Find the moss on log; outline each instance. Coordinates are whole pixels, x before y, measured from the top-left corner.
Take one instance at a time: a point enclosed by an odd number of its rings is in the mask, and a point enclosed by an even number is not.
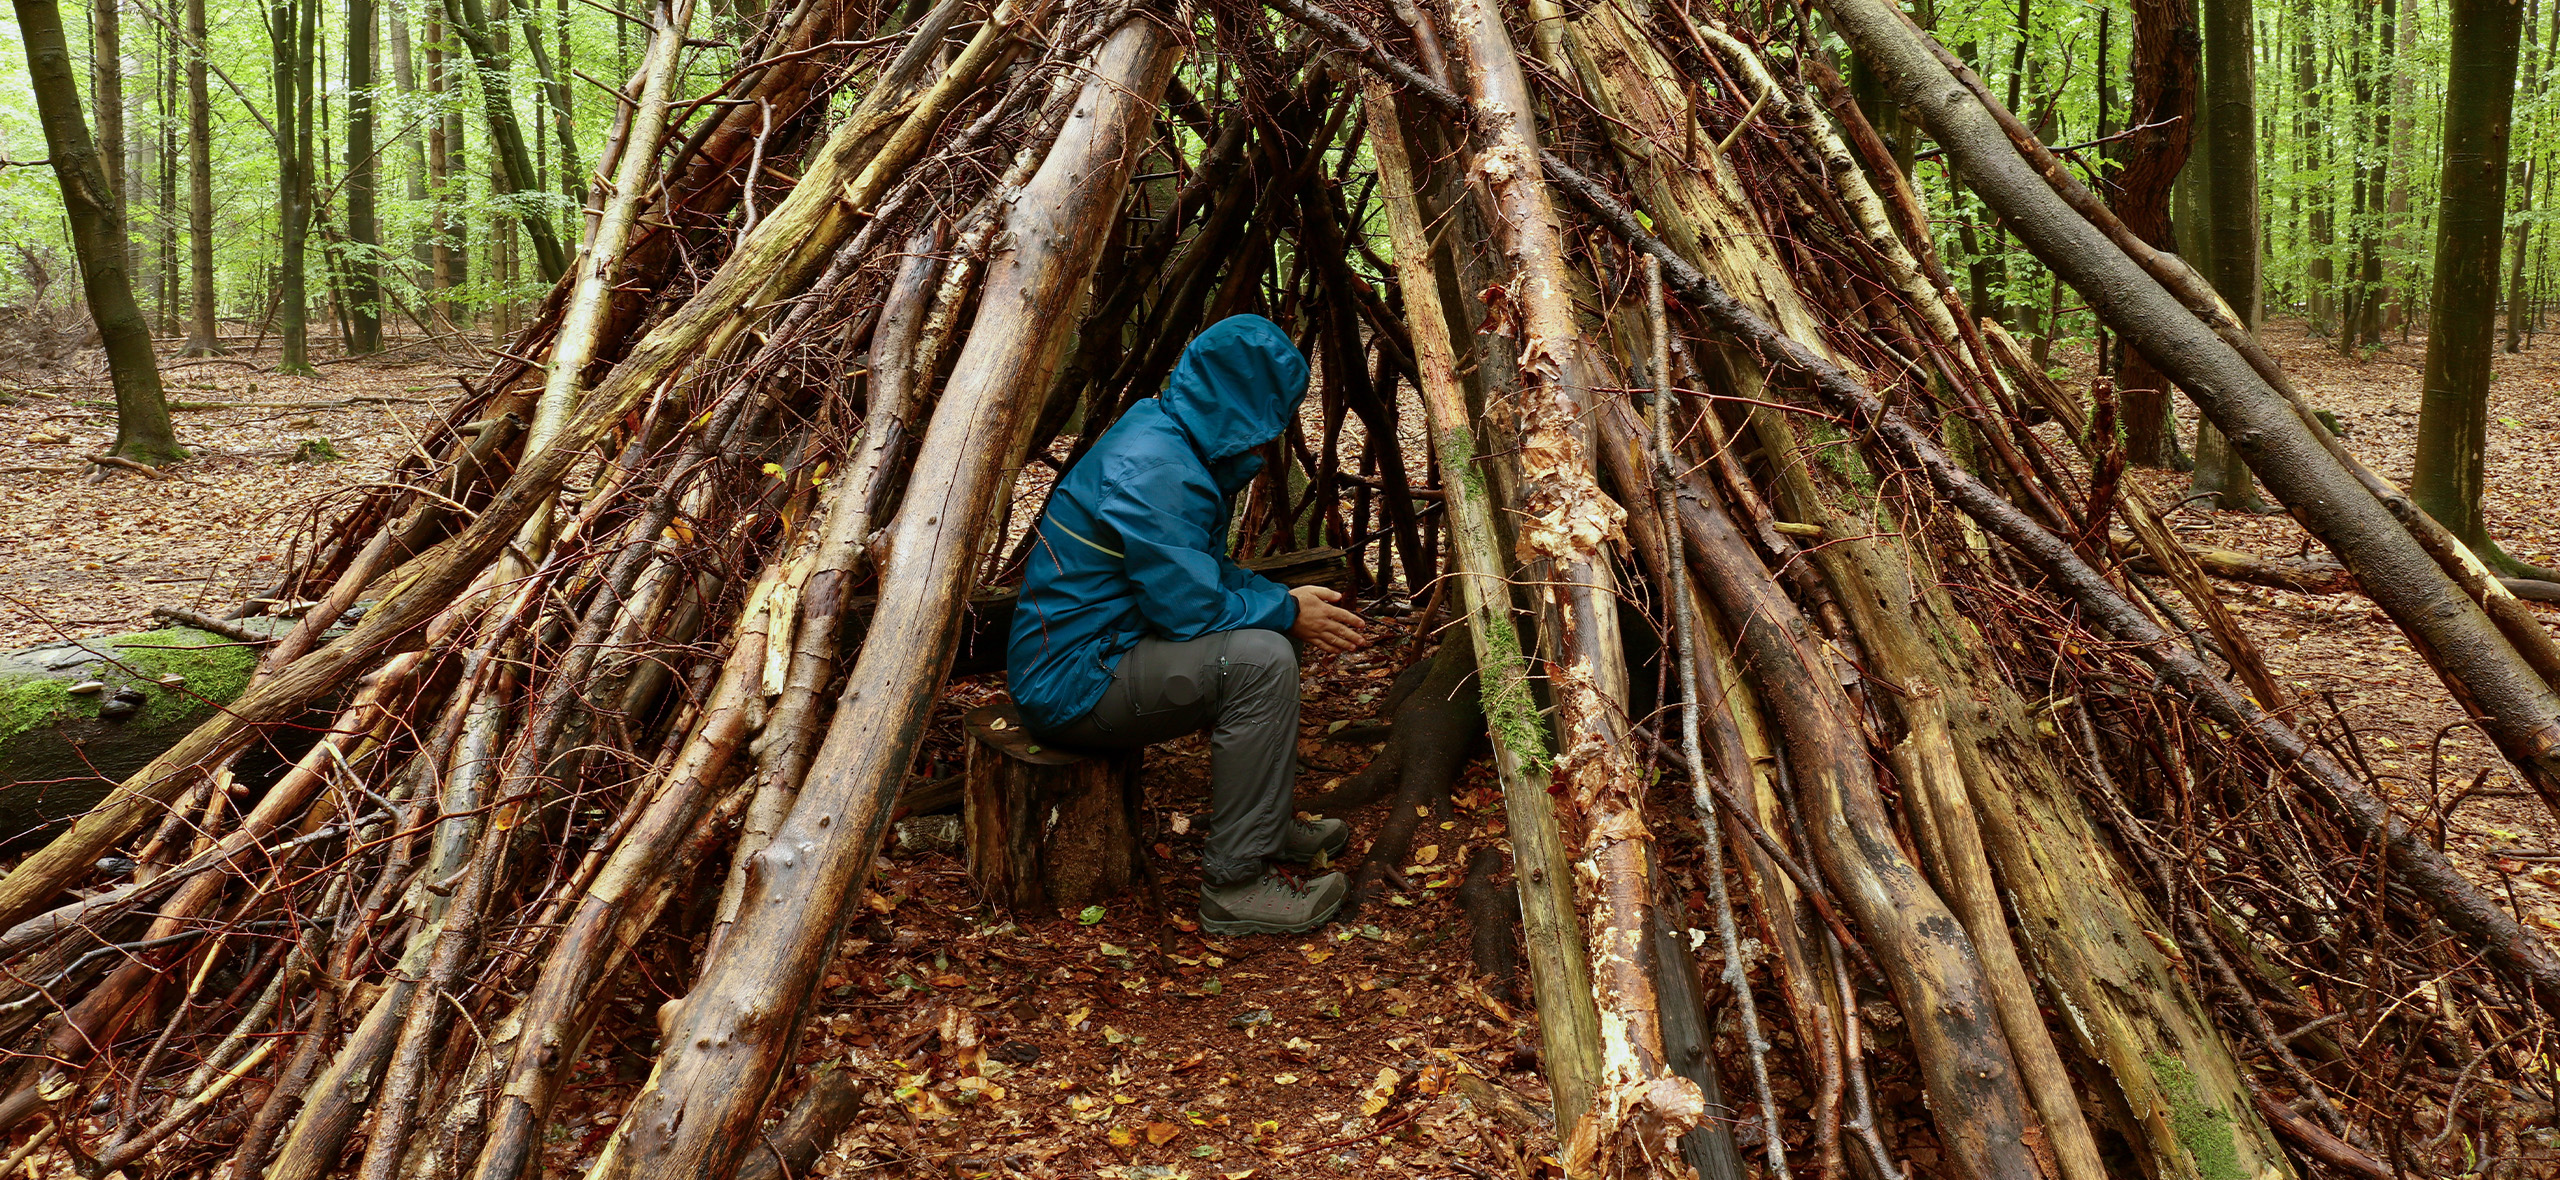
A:
[[[86,811],[128,775],[141,768],[242,692],[257,661],[258,648],[191,627],[174,628],[82,640],[67,640],[0,655],[0,846],[19,846],[49,833],[58,823]],[[92,681],[102,686],[86,693],[72,691]]]

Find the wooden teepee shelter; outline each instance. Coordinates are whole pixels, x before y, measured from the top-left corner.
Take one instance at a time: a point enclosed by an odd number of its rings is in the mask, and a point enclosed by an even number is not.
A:
[[[578,258],[541,316],[403,470],[321,533],[265,602],[304,610],[242,698],[0,879],[2,1126],[45,1118],[88,1173],[516,1180],[533,1170],[552,1109],[619,976],[657,931],[682,928],[690,990],[658,1013],[663,1045],[593,1174],[727,1178],[769,1111],[980,590],[1013,575],[1005,526],[1026,464],[1059,466],[1166,375],[1183,341],[1228,313],[1271,315],[1315,358],[1318,430],[1291,435],[1239,518],[1242,550],[1356,543],[1362,580],[1437,600],[1456,618],[1427,675],[1477,694],[1411,693],[1378,764],[1337,795],[1445,790],[1476,732],[1492,737],[1546,1067],[1572,1175],[1901,1174],[1882,1099],[1867,1086],[1868,999],[1896,1009],[1952,1177],[2394,1175],[2434,1168],[2457,1126],[2513,1118],[2560,997],[2560,958],[2370,787],[2274,676],[2122,468],[2108,389],[2065,390],[1964,308],[1930,242],[1927,211],[1843,87],[1807,13],[1647,3],[1126,2],[805,0],[766,12],[714,101],[671,101],[692,0],[661,0]],[[2124,231],[1950,55],[1879,0],[1828,0],[1821,12],[2036,252],[2196,401],[2433,664],[2529,787],[2560,799],[2560,658],[2532,615],[2323,430],[2200,280]],[[1668,639],[1672,708],[1638,708],[1624,632],[1638,616]],[[1657,886],[1661,848],[1704,833],[1710,914]],[[1724,987],[1735,1058],[1720,1078],[1701,971]],[[2465,1101],[2468,1079],[2495,1080],[2510,1113]],[[1399,863],[1411,823],[1379,832],[1378,864]],[[322,644],[323,625],[363,603],[362,622]],[[1715,931],[1696,968],[1680,931]],[[2153,561],[2174,598],[2128,572]]]

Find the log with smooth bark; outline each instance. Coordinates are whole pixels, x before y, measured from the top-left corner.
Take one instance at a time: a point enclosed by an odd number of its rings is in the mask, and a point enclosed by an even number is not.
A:
[[[1152,19],[1127,18],[1099,49],[1054,146],[1010,201],[1003,250],[990,262],[980,312],[925,436],[910,494],[890,532],[879,615],[847,679],[813,774],[772,843],[754,858],[736,929],[670,1021],[665,1052],[589,1175],[599,1180],[632,1175],[726,1174],[750,1142],[776,1078],[788,1061],[817,979],[871,862],[940,679],[990,519],[1021,460],[1038,400],[1008,396],[1024,382],[1039,389],[1072,335],[1076,308],[1181,47]]]

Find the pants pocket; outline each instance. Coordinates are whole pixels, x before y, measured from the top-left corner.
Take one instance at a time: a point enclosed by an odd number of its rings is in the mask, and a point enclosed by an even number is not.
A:
[[[1133,714],[1140,718],[1196,709],[1212,693],[1217,667],[1203,664],[1190,644],[1179,644],[1150,639],[1141,641],[1124,662],[1119,673],[1126,679]]]

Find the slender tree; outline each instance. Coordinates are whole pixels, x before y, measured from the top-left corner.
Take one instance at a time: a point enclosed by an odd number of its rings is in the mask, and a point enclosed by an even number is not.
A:
[[[348,250],[343,283],[351,352],[361,354],[376,352],[382,345],[379,246],[375,192],[377,175],[373,94],[379,23],[375,0],[348,0],[345,32],[347,109],[345,197]]]
[[[31,81],[53,171],[61,190],[82,275],[85,299],[104,346],[117,403],[118,433],[108,454],[154,465],[182,457],[165,400],[148,324],[132,291],[123,213],[82,113],[72,61],[58,0],[13,0],[29,63]]]
[[[210,103],[205,52],[207,25],[205,0],[186,0],[185,76],[188,129],[188,231],[190,258],[190,308],[188,338],[184,351],[187,356],[219,355],[227,351],[219,340],[214,256]]]
[[[121,27],[121,0],[91,0],[91,92],[99,158],[112,198],[121,212],[125,205],[126,110]]]
[[[291,373],[309,373],[307,247],[311,218],[310,137],[306,122],[311,56],[308,41],[316,20],[316,0],[274,0],[268,10],[275,135],[278,160],[279,259],[277,302],[281,343],[280,371]]]
[[[2209,243],[2206,275],[2244,324],[2254,330],[2260,319],[2262,292],[2252,0],[2204,0],[2205,76],[2205,179],[2211,195],[2203,201],[2204,234]],[[2254,511],[2264,509],[2246,462],[2209,422],[2199,431],[2195,485],[2198,491],[2214,493],[2221,508]]]
[[[468,278],[467,226],[459,212],[465,187],[463,120],[453,81],[462,64],[447,49],[441,20],[431,17],[425,28],[425,69],[432,112],[426,137],[426,166],[432,206],[431,282],[439,317],[450,325],[461,326],[470,320],[470,311],[454,294]]]
[[[2171,213],[2173,185],[2191,155],[2201,44],[2191,0],[2133,0],[2134,33],[2131,56],[2132,99],[2127,118],[2131,134],[2114,149],[2117,168],[2105,172],[2109,204],[2133,232],[2157,249],[2176,249]],[[2128,461],[2154,467],[2166,465],[2173,445],[2168,382],[2148,356],[2135,349],[2125,349],[2119,368]]]
[[[2521,352],[2524,329],[2529,318],[2526,297],[2526,265],[2528,253],[2530,221],[2522,214],[2530,212],[2536,161],[2532,150],[2512,153],[2511,172],[2518,208],[2511,228],[2512,242],[2508,250],[2509,272],[2504,350],[2509,353]],[[2532,37],[2520,32],[2523,57],[2523,84],[2529,101],[2541,92],[2541,73],[2536,55],[2540,43]],[[2522,29],[2528,33],[2538,26],[2538,5],[2536,0],[2527,0]]]
[[[506,63],[493,34],[492,23],[480,0],[445,0],[445,15],[451,27],[469,49],[481,81],[491,149],[496,155],[492,177],[501,180],[518,224],[532,242],[538,265],[546,282],[556,282],[567,269],[568,258],[550,218],[542,211],[543,195],[548,190],[534,164],[515,111]]]
[[[2444,107],[2444,143],[2433,279],[2412,495],[2417,503],[2501,573],[2550,577],[2505,554],[2488,536],[2482,514],[2489,384],[2492,376],[2499,261],[2507,188],[2512,114],[2522,26],[2520,5],[2513,0],[2450,0],[2448,7],[2449,71]]]

